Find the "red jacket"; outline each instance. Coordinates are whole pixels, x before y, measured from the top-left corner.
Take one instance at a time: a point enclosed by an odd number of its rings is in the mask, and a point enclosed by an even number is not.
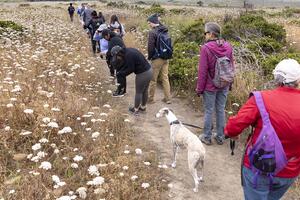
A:
[[[299,89],[284,87],[279,87],[276,89],[262,92],[262,94],[266,109],[270,116],[271,122],[282,144],[288,160],[289,160],[287,167],[281,171],[275,176],[286,178],[293,178],[298,176],[300,172],[300,91]],[[251,142],[253,144],[256,140],[262,128],[262,120],[258,109],[256,105],[255,98],[251,97],[240,110],[236,116],[230,117],[224,131],[226,136],[233,137],[239,135],[247,127],[251,125],[255,126],[255,127]],[[245,155],[244,165],[249,168],[250,167],[248,155]]]

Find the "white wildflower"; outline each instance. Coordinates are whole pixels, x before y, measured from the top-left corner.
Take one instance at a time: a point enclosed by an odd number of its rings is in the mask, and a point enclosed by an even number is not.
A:
[[[25,108],[24,113],[28,114],[32,114],[33,112],[33,110],[31,109],[26,109]]]
[[[131,152],[129,150],[125,150],[124,153],[125,154],[129,154]]]
[[[99,137],[100,133],[99,132],[95,132],[93,133],[92,134],[92,138],[96,138]]]
[[[104,108],[110,108],[112,107],[108,104],[103,105]]]
[[[55,149],[54,152],[56,154],[58,154],[60,152],[59,149]]]
[[[41,120],[46,124],[51,122],[51,119],[48,117],[45,117]]]
[[[137,175],[133,175],[131,178],[132,181],[134,181],[139,177]]]
[[[43,158],[48,155],[48,154],[42,151],[39,151],[37,154],[37,155],[39,158]]]
[[[60,182],[60,178],[58,176],[54,175],[52,175],[52,178],[53,182],[58,183]]]
[[[10,103],[5,106],[8,108],[10,108],[14,106],[12,105],[14,104]]]
[[[79,155],[77,155],[72,159],[76,162],[78,162],[83,160],[83,157]]]
[[[78,164],[76,163],[72,163],[71,166],[71,168],[76,169],[78,168]]]
[[[62,196],[56,199],[57,200],[72,200],[70,196]]]
[[[124,175],[123,171],[122,173],[121,171],[119,174],[120,177],[123,177]]]
[[[44,138],[43,138],[38,141],[41,143],[48,143],[50,141],[48,139]]]
[[[44,163],[43,161],[39,167],[40,168],[47,170],[51,169],[52,167],[51,163],[46,161],[44,161]]]
[[[89,174],[93,176],[93,175],[97,176],[101,175],[100,174],[97,167],[98,166],[92,165],[90,166],[89,166],[88,170]]]
[[[15,190],[13,189],[9,191],[9,194],[14,194],[15,192]]]
[[[107,117],[109,115],[106,113],[100,113],[100,116],[104,116]]]
[[[127,166],[123,166],[122,169],[124,170],[128,170],[130,168]]]
[[[142,185],[141,186],[145,189],[151,186],[150,185],[149,183],[142,183]]]
[[[80,150],[78,148],[74,148],[73,151],[74,152],[76,152]]]
[[[142,150],[138,148],[136,150],[135,148],[135,152],[137,155],[141,155],[142,154]]]
[[[147,166],[150,166],[152,164],[149,162],[145,162],[143,163]]]
[[[109,94],[112,94],[112,91],[111,90],[107,90],[108,95]]]
[[[89,181],[88,180],[87,185],[99,185],[103,184],[105,179],[103,177],[99,176],[95,178],[91,181]]]
[[[64,127],[63,129],[58,131],[58,134],[71,133],[72,132],[72,128],[68,127]]]
[[[55,128],[59,128],[58,124],[55,122],[51,122],[47,124],[48,127]]]
[[[85,199],[87,196],[86,191],[87,193],[87,189],[85,187],[81,187],[76,190],[76,192],[80,195],[78,196],[82,199]]]
[[[124,122],[130,122],[130,120],[129,119],[125,119]]]
[[[51,110],[55,112],[59,112],[61,110],[58,108],[52,108]]]
[[[41,149],[41,144],[39,143],[37,143],[32,146],[32,150],[36,151],[37,150]]]
[[[49,106],[49,104],[44,104],[43,106],[44,108],[48,108]]]
[[[5,131],[9,131],[11,129],[10,126],[6,126],[4,129]]]

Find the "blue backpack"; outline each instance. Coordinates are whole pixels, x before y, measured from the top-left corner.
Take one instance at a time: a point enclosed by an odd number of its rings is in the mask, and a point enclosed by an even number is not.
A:
[[[273,179],[274,176],[283,169],[285,168],[288,162],[282,145],[271,123],[268,112],[266,110],[261,93],[262,92],[253,92],[256,102],[258,108],[263,122],[263,127],[255,143],[251,145],[248,145],[247,154],[249,156],[251,169],[255,175],[253,181],[254,187],[257,187],[257,179],[259,175],[264,175],[269,177],[270,183],[270,187],[272,187]]]
[[[171,59],[173,54],[173,48],[171,39],[167,31],[163,31],[165,32],[160,32],[157,37],[157,42],[155,50],[157,57],[160,58],[167,60],[167,59]]]

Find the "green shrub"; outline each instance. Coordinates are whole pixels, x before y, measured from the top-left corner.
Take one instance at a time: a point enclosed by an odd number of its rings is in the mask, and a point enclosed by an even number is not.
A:
[[[203,42],[204,40],[204,21],[203,19],[199,19],[188,25],[181,30],[182,35],[178,38],[176,39],[179,41],[191,42],[191,41],[195,42],[199,44]]]
[[[203,2],[202,1],[198,1],[197,4],[198,6],[202,7],[203,6]]]
[[[0,21],[0,33],[1,33],[7,29],[11,29],[16,31],[20,31],[20,32],[24,31],[24,28],[20,25],[19,25],[12,21]]]
[[[261,63],[264,74],[268,79],[273,79],[272,72],[276,66],[281,60],[289,58],[297,60],[299,63],[300,61],[300,53],[280,53],[282,54],[277,54],[268,56],[265,60]]]
[[[261,53],[260,50],[264,52],[262,53],[270,54],[281,51],[283,47],[283,45],[274,39],[272,38],[266,37],[262,37],[256,39],[251,43],[247,45],[247,48],[256,54],[260,54]]]
[[[108,7],[119,8],[129,8],[129,4],[122,2],[124,1],[119,1],[117,2],[108,2],[106,6]]]
[[[171,9],[169,10],[171,14],[178,15],[182,14],[181,15],[191,14],[195,12],[193,9],[181,8],[183,9],[175,8],[173,9]]]
[[[160,4],[151,4],[153,5],[149,8],[144,10],[143,13],[147,15],[157,14],[162,15],[164,15],[166,13],[166,9],[160,6]]]
[[[170,79],[172,86],[178,89],[185,89],[190,90],[192,86],[193,90],[195,86],[195,77],[197,77],[199,46],[197,43],[193,42],[181,42],[183,43],[178,43],[174,44],[174,46],[173,59],[170,61],[169,74]]]
[[[283,26],[272,23],[268,23],[262,16],[260,16],[249,14],[245,13],[247,14],[242,14],[239,18],[231,20],[224,24],[223,29],[223,37],[227,39],[236,39],[240,37],[245,38],[246,38],[269,37],[283,44],[286,42],[286,32]]]

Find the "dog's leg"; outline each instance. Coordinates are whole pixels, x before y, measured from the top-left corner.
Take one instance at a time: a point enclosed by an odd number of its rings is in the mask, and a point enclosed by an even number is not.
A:
[[[199,180],[199,178],[197,174],[197,168],[196,168],[198,163],[199,157],[200,157],[198,153],[192,152],[189,151],[188,154],[188,162],[189,170],[194,180],[194,182],[195,186],[193,190],[194,192],[198,192]]]
[[[200,167],[200,174],[201,174],[199,178],[199,181],[202,182],[204,181],[203,176],[204,178],[204,158],[200,157],[199,163]]]
[[[176,166],[177,155],[178,149],[179,147],[175,144],[173,144],[173,161],[171,165],[174,169]]]

